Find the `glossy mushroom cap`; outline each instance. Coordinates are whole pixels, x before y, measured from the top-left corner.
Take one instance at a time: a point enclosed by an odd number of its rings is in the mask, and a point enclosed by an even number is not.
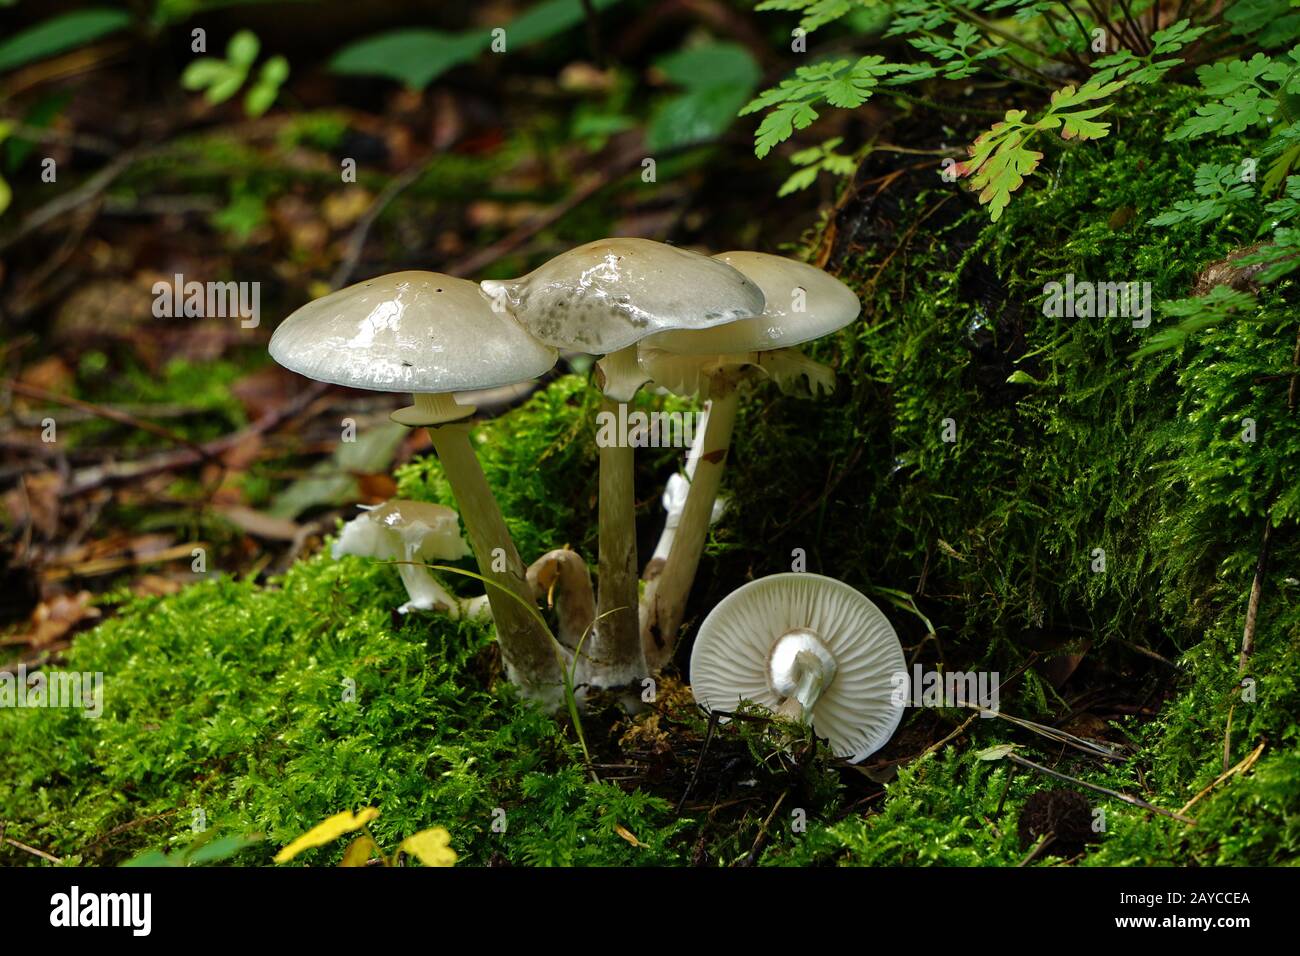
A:
[[[791,347],[833,332],[850,323],[860,312],[860,301],[847,285],[822,270],[803,262],[759,252],[735,251],[713,256],[744,274],[762,290],[766,305],[761,315],[736,321],[724,326],[690,332],[674,331],[659,333],[645,340],[644,346],[686,355],[716,355]]]
[[[561,254],[518,280],[486,280],[480,285],[489,298],[500,301],[534,337],[553,347],[601,355],[617,352],[654,333],[677,329],[705,329],[762,314],[764,307],[763,293],[754,283],[722,261],[654,241],[626,238],[595,241]]]
[[[898,726],[906,699],[906,663],[897,635],[883,613],[864,595],[836,579],[808,573],[783,573],[752,581],[725,597],[700,626],[692,654],[690,672],[694,698],[707,709],[733,711],[740,700],[749,700],[775,712],[790,713],[800,674],[795,664],[825,665],[828,654],[834,666],[822,666],[826,681],[816,688],[807,717],[818,736],[827,738],[834,755],[859,762],[885,744]]]
[[[277,363],[314,380],[362,389],[417,393],[447,393],[509,385],[539,376],[554,365],[558,353],[532,338],[506,314],[495,311],[476,283],[432,272],[408,271],[381,276],[347,287],[306,304],[285,319],[273,334],[268,350]]]

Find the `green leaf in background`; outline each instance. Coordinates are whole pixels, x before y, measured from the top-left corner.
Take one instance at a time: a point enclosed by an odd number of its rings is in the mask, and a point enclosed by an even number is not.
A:
[[[19,33],[0,43],[0,71],[12,69],[77,47],[122,29],[131,23],[131,16],[127,11],[102,8],[95,8],[54,17]]]
[[[481,28],[454,34],[431,29],[399,29],[367,37],[346,46],[335,55],[329,64],[332,71],[345,75],[381,76],[395,80],[413,89],[422,89],[448,70],[477,58],[492,43],[491,28]],[[545,0],[504,26],[508,52],[550,38],[574,27],[583,21],[585,14],[581,0]],[[613,6],[618,0],[592,0],[592,8],[597,11]]]
[[[340,443],[332,459],[318,464],[306,477],[297,480],[277,496],[268,510],[275,517],[292,519],[314,507],[342,504],[359,499],[359,490],[356,475],[386,471],[408,431],[407,427],[394,423],[387,423],[359,432],[356,441]]]
[[[256,117],[263,115],[275,101],[281,86],[289,74],[288,61],[282,56],[276,56],[266,61],[261,70],[257,81],[249,90],[245,98],[245,111],[247,116]]]
[[[739,109],[750,97],[761,76],[761,70],[748,51],[734,43],[716,43],[689,48],[669,55],[658,61],[656,66],[671,82],[684,88],[684,92],[665,101],[654,113],[647,132],[647,144],[652,149],[665,149],[712,140],[723,133],[733,122]]]
[[[181,82],[184,89],[195,91],[204,89],[207,102],[213,105],[226,101],[238,93],[248,78],[260,49],[260,41],[251,31],[241,30],[232,37],[227,46],[225,59],[213,57],[202,57],[190,63],[183,72]],[[256,117],[265,113],[274,102],[290,71],[288,62],[282,55],[269,58],[263,65],[256,81],[246,93],[244,104],[246,115]]]
[[[778,192],[778,196],[782,197],[807,188],[815,182],[822,170],[841,177],[851,175],[857,167],[857,162],[853,157],[835,152],[843,142],[843,137],[836,137],[826,141],[818,146],[801,150],[791,155],[790,160],[793,165],[803,167],[788,177]]]
[[[228,43],[226,53],[226,60],[233,65],[241,66],[248,70],[256,59],[260,48],[260,42],[253,32],[246,30],[239,30]]]
[[[182,867],[223,861],[245,849],[264,841],[260,835],[218,837],[211,829],[201,834],[187,847],[169,854],[161,850],[146,851],[120,865],[124,867]]]
[[[576,26],[585,20],[585,15],[582,0],[546,0],[531,8],[506,26],[508,49],[524,46],[551,38]],[[598,12],[619,2],[619,0],[592,0],[591,7]]]
[[[490,38],[487,33],[455,34],[434,30],[407,30],[403,29],[378,34],[350,44],[336,54],[330,62],[331,71],[346,75],[379,76],[395,80],[413,89],[422,89],[443,73],[461,64],[471,61],[487,48]]]

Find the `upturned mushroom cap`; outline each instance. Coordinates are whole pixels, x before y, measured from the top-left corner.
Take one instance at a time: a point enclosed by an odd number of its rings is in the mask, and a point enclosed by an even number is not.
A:
[[[782,680],[782,689],[773,686],[773,670],[787,671],[800,652],[811,659],[828,653],[835,663],[811,708],[810,721],[817,735],[827,738],[834,754],[858,763],[886,743],[900,721],[907,694],[898,684],[907,680],[904,654],[893,627],[874,603],[853,588],[833,578],[807,573],[782,573],[749,582],[723,599],[701,624],[692,654],[690,671],[694,698],[707,709],[733,711],[740,700],[749,700],[776,712],[787,712],[792,685]]]
[[[474,615],[478,610],[475,601],[461,601],[443,587],[423,564],[439,560],[456,560],[469,555],[470,550],[461,536],[457,511],[441,505],[408,500],[394,499],[366,511],[344,525],[332,548],[332,555],[336,560],[345,555],[398,561],[398,572],[407,590],[408,600],[398,608],[399,613],[440,608],[457,618],[463,613]]]
[[[453,509],[439,504],[399,499],[392,499],[379,506],[364,511],[356,518],[346,523],[334,543],[332,553],[335,558],[348,554],[364,557],[434,560],[455,560],[468,556],[471,552],[461,534],[458,513]]]
[[[755,351],[765,351],[794,346],[833,332],[850,323],[860,312],[860,301],[847,285],[822,270],[803,262],[759,252],[733,251],[713,256],[744,274],[762,290],[766,305],[761,315],[713,328],[686,332],[674,331],[658,333],[644,342],[644,346],[686,355],[711,355]]]
[[[556,351],[535,340],[505,314],[495,311],[475,283],[437,273],[407,270],[367,280],[307,303],[285,319],[272,335],[269,354],[283,366],[312,379],[361,389],[417,393],[446,393],[508,385],[536,377],[550,369],[558,358]]]
[[[762,314],[764,298],[758,286],[723,261],[646,239],[618,238],[591,242],[555,257],[531,273],[517,280],[486,280],[480,284],[488,297],[501,303],[535,338],[554,347],[600,355],[613,353],[655,333],[678,329],[705,329]]]

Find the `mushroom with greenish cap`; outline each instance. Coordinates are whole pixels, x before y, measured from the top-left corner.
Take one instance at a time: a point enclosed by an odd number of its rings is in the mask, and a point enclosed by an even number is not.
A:
[[[298,309],[277,328],[268,347],[273,358],[285,367],[313,379],[361,389],[413,393],[414,405],[392,413],[393,420],[411,427],[426,426],[459,506],[481,574],[489,581],[488,594],[508,676],[526,696],[553,708],[563,701],[563,652],[537,616],[523,566],[469,441],[467,420],[475,407],[458,404],[454,393],[518,383],[540,375],[552,367],[558,355],[493,308],[475,283],[432,272],[406,271],[368,280],[324,296]]]
[[[620,421],[619,404],[628,402],[648,377],[638,364],[636,344],[648,335],[682,329],[705,329],[762,314],[764,302],[760,289],[742,274],[719,260],[646,239],[616,238],[589,243],[559,255],[526,276],[513,280],[486,280],[480,284],[498,308],[510,312],[534,337],[550,346],[604,356],[598,363],[604,396],[600,411],[605,420]],[[594,684],[624,688],[647,674],[639,636],[634,493],[634,451],[624,435],[600,442],[598,622],[590,642]]]
[[[738,251],[715,256],[748,276],[762,290],[767,305],[762,315],[706,330],[664,332],[643,340],[639,362],[655,382],[680,395],[694,395],[710,401],[700,458],[668,557],[654,576],[648,574],[641,610],[641,636],[648,665],[655,670],[671,659],[689,593],[707,537],[708,528],[731,440],[738,403],[738,385],[757,371],[771,377],[785,390],[814,396],[834,389],[834,371],[805,357],[794,347],[844,327],[860,313],[860,302],[846,285],[817,267],[786,258],[758,252]]]
[[[453,618],[477,616],[484,604],[483,598],[460,599],[447,590],[424,565],[433,562],[458,560],[472,554],[460,533],[459,516],[455,510],[439,504],[399,499],[393,499],[374,507],[362,506],[362,513],[342,526],[330,552],[336,560],[347,555],[398,562],[397,567],[409,599],[396,609],[403,615],[413,610],[436,610],[445,612]]]
[[[817,736],[827,739],[834,755],[857,763],[884,746],[898,726],[908,697],[906,663],[896,632],[880,609],[860,592],[836,579],[809,573],[789,572],[753,580],[725,597],[708,615],[698,631],[689,667],[695,700],[708,711],[733,711],[742,699],[810,725]]]

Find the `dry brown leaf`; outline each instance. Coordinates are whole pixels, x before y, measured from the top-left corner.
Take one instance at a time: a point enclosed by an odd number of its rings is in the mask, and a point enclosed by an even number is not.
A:
[[[58,532],[60,508],[60,492],[63,486],[63,480],[57,472],[48,471],[26,475],[18,486],[4,495],[4,504],[13,524],[21,526],[30,522],[36,534],[48,541],[54,539]]]
[[[214,508],[220,515],[245,532],[260,538],[271,540],[290,541],[296,540],[301,527],[291,520],[278,517],[240,505],[224,505]]]
[[[64,394],[70,390],[75,378],[74,372],[64,360],[56,355],[35,362],[23,369],[19,377],[22,383],[50,392]]]
[[[364,503],[371,504],[383,502],[397,495],[397,484],[388,474],[380,473],[360,474],[356,476],[360,495]]]
[[[147,573],[135,579],[131,584],[131,590],[134,595],[141,597],[148,597],[165,596],[177,593],[182,589],[183,585],[180,581],[159,574]]]
[[[26,636],[26,643],[36,649],[45,647],[64,636],[84,622],[99,618],[101,614],[99,609],[91,605],[92,595],[86,590],[73,595],[61,594],[42,602],[32,614],[30,628]]]
[[[323,199],[321,212],[326,223],[332,230],[342,230],[355,224],[368,210],[375,198],[370,191],[358,186],[351,186],[328,195]]]
[[[624,827],[622,825],[616,824],[614,828],[616,833],[622,838],[634,846],[640,848],[648,848],[648,845],[643,843],[634,835]]]

